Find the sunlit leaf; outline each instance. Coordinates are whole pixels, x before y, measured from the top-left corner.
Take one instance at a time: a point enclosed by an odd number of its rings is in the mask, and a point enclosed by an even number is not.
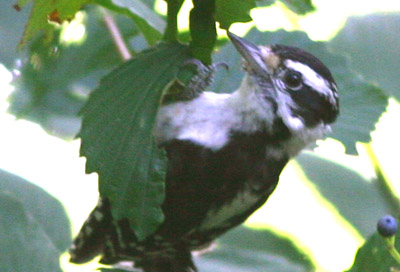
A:
[[[355,144],[357,141],[368,142],[370,139],[370,132],[375,129],[375,125],[379,118],[386,108],[387,102],[387,98],[380,89],[368,82],[351,70],[345,58],[342,56],[328,52],[326,43],[311,41],[303,32],[286,32],[282,30],[275,32],[260,32],[252,29],[245,38],[256,44],[282,44],[300,47],[310,52],[322,60],[330,69],[338,85],[340,100],[340,115],[337,121],[332,127],[333,133],[329,135],[345,143],[347,153],[356,153]],[[213,86],[216,92],[232,92],[237,89],[243,77],[243,72],[240,68],[240,56],[231,44],[221,48],[221,50],[215,55],[214,62],[222,61],[227,62],[231,67],[228,76],[224,73],[218,73]]]
[[[195,260],[199,267],[199,271],[208,272],[220,271],[241,272],[277,271],[282,272],[305,272],[314,271],[314,265],[307,255],[294,245],[291,241],[268,230],[257,230],[241,227],[229,232],[216,241],[215,249],[208,253],[206,253]]]
[[[185,59],[189,58],[187,47],[176,43],[158,45],[155,49],[144,52],[116,69],[102,80],[98,89],[93,92],[83,110],[83,122],[80,136],[82,140],[81,155],[87,157],[86,171],[99,173],[99,187],[101,196],[110,198],[113,214],[116,219],[128,218],[138,238],[142,239],[154,231],[163,218],[162,212],[160,207],[164,196],[164,177],[166,165],[162,150],[156,148],[152,135],[152,130],[155,117],[162,92],[166,85],[177,75],[179,68]]]
[[[400,271],[400,264],[396,262],[394,258],[390,254],[387,249],[387,245],[383,239],[379,234],[375,233],[365,243],[358,251],[356,255],[354,263],[351,269],[346,272],[393,272]],[[398,251],[400,249],[400,236],[398,232],[396,235],[396,241],[395,245]],[[376,222],[374,224],[376,227]]]
[[[47,36],[50,36],[52,31],[54,30],[54,26],[48,22],[52,22],[58,24],[62,23],[64,21],[68,21],[73,19],[76,12],[80,10],[90,0],[59,0],[55,1],[39,0],[33,0],[33,6],[30,17],[27,23],[23,37],[21,41],[21,45],[25,43],[32,38],[36,34],[41,31],[45,32]],[[29,1],[23,0],[18,0],[17,5],[19,8],[23,8],[27,3]]]
[[[373,233],[376,228],[375,224],[382,215],[388,213],[390,210],[383,195],[381,195],[376,184],[364,178],[358,173],[344,166],[309,153],[303,153],[296,158],[308,179],[315,185],[317,189],[326,199],[332,203],[343,217],[349,222],[366,238]]]
[[[250,10],[256,7],[256,0],[216,0],[216,12],[215,19],[220,23],[220,27],[224,29],[228,29],[231,24],[237,22],[248,22],[252,20],[249,14]]]

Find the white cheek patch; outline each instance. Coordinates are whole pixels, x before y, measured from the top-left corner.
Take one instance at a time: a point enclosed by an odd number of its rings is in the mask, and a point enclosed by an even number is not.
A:
[[[287,94],[282,92],[278,92],[279,98],[278,100],[280,103],[278,108],[278,112],[286,126],[293,132],[296,132],[301,130],[304,129],[305,125],[304,120],[298,117],[293,115],[292,110],[292,108],[294,108],[297,106],[290,96]]]
[[[312,69],[308,66],[302,63],[290,60],[286,60],[285,63],[286,66],[302,74],[304,83],[327,97],[331,97],[333,94],[331,87],[328,81],[326,80]]]

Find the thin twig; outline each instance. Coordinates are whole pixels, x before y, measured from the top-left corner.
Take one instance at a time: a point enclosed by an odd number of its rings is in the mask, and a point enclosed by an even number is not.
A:
[[[387,249],[392,256],[396,261],[399,265],[400,263],[400,255],[395,246],[395,236],[391,236],[393,237],[385,238],[384,239],[387,246]]]
[[[106,26],[110,33],[117,49],[121,57],[124,61],[126,61],[132,58],[132,55],[127,46],[122,36],[114,19],[108,11],[102,8],[104,19]]]

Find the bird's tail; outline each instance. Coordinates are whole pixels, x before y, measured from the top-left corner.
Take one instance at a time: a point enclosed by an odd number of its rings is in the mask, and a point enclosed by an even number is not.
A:
[[[112,218],[109,201],[106,199],[102,199],[100,198],[99,202],[83,225],[78,235],[75,239],[69,251],[71,257],[69,261],[77,264],[84,263],[89,261],[104,251],[106,242],[106,235],[112,231]]]

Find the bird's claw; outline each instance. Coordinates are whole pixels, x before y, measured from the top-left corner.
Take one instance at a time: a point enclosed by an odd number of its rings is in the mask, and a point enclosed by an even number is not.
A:
[[[189,92],[196,96],[207,88],[211,85],[214,79],[214,73],[219,67],[223,67],[225,70],[229,70],[228,64],[224,62],[219,62],[208,66],[204,64],[198,59],[189,59],[182,64],[182,66],[194,65],[196,69],[197,74],[190,80],[187,86]]]

